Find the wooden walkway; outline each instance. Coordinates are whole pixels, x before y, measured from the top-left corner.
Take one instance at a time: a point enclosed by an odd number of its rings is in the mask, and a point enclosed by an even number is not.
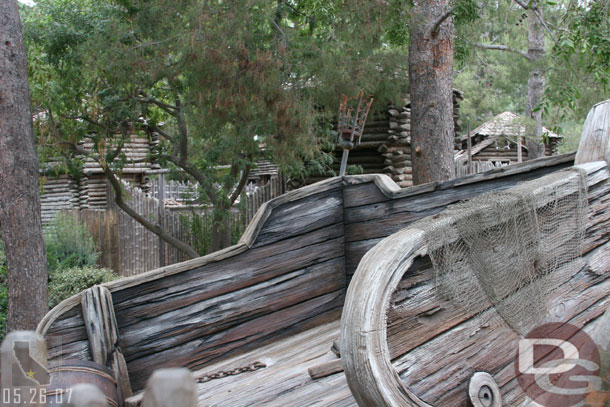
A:
[[[244,407],[263,406],[268,407],[313,406],[331,406],[335,407],[358,406],[350,392],[343,372],[312,381],[308,373],[308,368],[337,359],[330,350],[333,342],[339,335],[340,321],[336,320],[262,347],[252,351],[207,367],[194,373],[195,377],[249,365],[258,360],[268,366],[253,372],[247,372],[237,375],[216,379],[200,384],[198,388],[199,407]]]

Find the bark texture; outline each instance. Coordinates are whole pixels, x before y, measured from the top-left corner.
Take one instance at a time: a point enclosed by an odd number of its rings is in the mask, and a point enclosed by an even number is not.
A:
[[[5,247],[8,272],[8,330],[25,329],[33,330],[48,310],[47,291],[47,264],[41,224],[39,186],[39,169],[32,129],[32,121],[27,74],[26,52],[23,40],[17,0],[0,1],[0,226]]]
[[[528,155],[529,159],[535,158],[544,157],[545,153],[545,149],[542,137],[542,110],[534,111],[540,102],[544,94],[545,80],[545,75],[540,63],[545,53],[545,35],[543,26],[541,21],[543,17],[543,10],[538,1],[533,0],[528,11],[528,57],[533,65],[528,82],[528,100],[526,108],[526,117],[532,118],[536,122],[534,132],[527,140]]]
[[[456,175],[453,156],[454,144],[454,132],[452,90],[453,48],[453,22],[449,12],[450,8],[450,0],[417,1],[413,8],[410,32],[411,40],[409,54],[409,82],[411,102],[411,114],[412,160],[414,184],[452,179]]]

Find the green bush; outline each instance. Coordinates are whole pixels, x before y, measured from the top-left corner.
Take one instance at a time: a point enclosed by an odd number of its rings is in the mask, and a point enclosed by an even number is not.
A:
[[[65,299],[70,297],[86,289],[95,285],[110,281],[118,277],[111,269],[101,268],[94,266],[84,266],[79,268],[68,268],[54,271],[50,273],[49,286],[49,304],[52,308]]]
[[[85,224],[79,221],[77,217],[68,213],[59,212],[55,219],[49,226],[45,228],[45,243],[50,274],[54,271],[85,266],[95,266],[100,255],[90,234]]]
[[[53,307],[63,300],[94,285],[104,283],[118,277],[111,269],[100,268],[96,265],[99,255],[94,242],[85,225],[72,215],[60,213],[51,225],[45,228],[45,243],[47,255],[49,274],[49,287],[48,291],[49,305]],[[0,239],[0,341],[4,338],[6,331],[6,323],[8,298],[7,294],[6,261],[3,244]]]

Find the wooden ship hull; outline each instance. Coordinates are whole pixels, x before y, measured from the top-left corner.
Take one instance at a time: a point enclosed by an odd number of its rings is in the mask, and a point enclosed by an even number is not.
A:
[[[449,181],[402,189],[385,175],[364,175],[330,179],[285,194],[263,205],[237,245],[207,256],[98,286],[62,302],[43,319],[37,331],[46,338],[50,364],[65,359],[90,360],[112,368],[126,405],[139,405],[142,391],[155,369],[185,366],[197,379],[198,406],[467,406],[469,402],[469,381],[476,371],[488,372],[498,385],[504,406],[532,405],[518,385],[513,365],[519,336],[492,308],[463,310],[435,297],[435,276],[423,238],[425,231],[412,228],[415,222],[438,214],[449,206],[490,191],[505,191],[525,181],[537,180],[574,165],[574,153],[539,159]],[[581,257],[583,266],[557,280],[547,321],[569,322],[608,345],[610,294],[610,216],[608,212],[610,176],[606,162],[600,161],[581,165],[588,187],[588,220]]]

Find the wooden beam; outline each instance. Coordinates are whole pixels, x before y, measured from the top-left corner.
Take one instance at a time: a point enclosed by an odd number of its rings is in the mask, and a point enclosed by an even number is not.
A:
[[[332,361],[323,363],[309,368],[308,372],[313,381],[325,377],[344,371],[343,365],[341,359],[337,359]]]

